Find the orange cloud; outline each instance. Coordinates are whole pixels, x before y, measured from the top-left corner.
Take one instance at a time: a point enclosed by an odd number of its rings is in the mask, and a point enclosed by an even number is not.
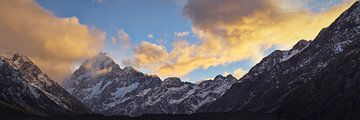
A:
[[[238,79],[244,76],[247,72],[244,70],[240,68],[235,70],[231,73],[230,73],[226,71],[223,73],[223,76],[226,76],[230,74],[237,78]]]
[[[183,40],[175,40],[172,51],[167,51],[164,46],[154,45],[151,47],[141,45],[137,47],[137,51],[134,56],[137,59],[133,62],[140,67],[147,68],[162,76],[185,76],[190,72],[197,69],[206,69],[212,66],[226,65],[233,62],[244,60],[251,60],[256,63],[263,58],[264,51],[276,45],[280,49],[288,49],[300,39],[313,39],[321,29],[327,26],[332,22],[347,8],[351,5],[352,1],[348,1],[319,13],[315,13],[305,9],[296,9],[289,11],[277,5],[273,2],[282,0],[227,0],[224,1],[210,0],[205,3],[198,0],[190,0],[188,4],[185,6],[184,13],[193,23],[193,33],[201,39],[198,44],[189,44]],[[140,50],[151,51],[158,51],[156,52],[144,52]],[[238,7],[243,5],[244,8]]]
[[[244,76],[244,75],[248,72],[240,68],[238,69],[236,69],[233,73],[234,76],[239,79]]]
[[[134,63],[135,62],[136,63],[135,66],[141,65],[141,67],[154,68],[159,66],[161,60],[162,62],[165,61],[169,58],[167,57],[169,57],[167,52],[166,51],[165,47],[154,44],[144,41],[136,48],[135,49],[135,54],[136,54]],[[156,63],[159,62],[159,64]]]
[[[31,0],[0,0],[0,47],[15,50],[23,53],[30,57],[35,63],[39,65],[42,70],[55,80],[60,81],[70,73],[70,67],[72,66],[73,62],[95,54],[101,48],[106,34],[96,29],[90,28],[85,25],[80,24],[76,17],[66,18],[60,18],[56,17],[50,12],[42,8],[35,2]]]

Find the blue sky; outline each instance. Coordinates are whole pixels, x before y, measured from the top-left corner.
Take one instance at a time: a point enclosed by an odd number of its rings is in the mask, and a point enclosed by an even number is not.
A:
[[[121,45],[117,44],[113,45],[109,37],[116,36],[118,30],[123,30],[130,35],[132,43],[139,44],[143,41],[148,41],[152,43],[158,43],[160,38],[164,40],[167,50],[171,50],[172,41],[175,37],[174,32],[181,32],[185,31],[190,32],[190,35],[186,39],[190,42],[196,42],[197,40],[196,36],[191,35],[191,22],[187,18],[182,15],[182,7],[185,4],[175,0],[119,0],[104,0],[100,2],[93,0],[37,0],[38,3],[44,8],[50,11],[58,17],[63,18],[74,16],[78,18],[80,23],[105,31],[107,38],[104,46],[103,51],[107,52],[112,55],[117,62],[121,65],[121,59],[126,58],[126,56],[131,56],[132,51],[122,52]],[[226,71],[232,71],[239,67],[243,67],[246,69],[250,68],[249,61],[239,62],[231,64],[229,68],[228,65],[224,66],[211,67],[210,69],[204,70],[202,69],[191,72],[188,76],[183,78],[188,80],[194,82],[208,78],[211,78]],[[147,34],[152,34],[155,38],[149,38]]]
[[[183,6],[186,4],[184,0],[100,0],[37,0],[38,4],[44,8],[52,12],[56,16],[62,18],[66,18],[74,16],[79,19],[80,23],[106,32],[106,40],[103,49],[103,51],[110,53],[115,60],[120,64],[122,59],[130,58],[133,54],[133,50],[126,50],[122,49],[120,44],[113,44],[111,38],[117,35],[118,31],[122,30],[129,34],[131,40],[131,44],[135,46],[139,44],[143,41],[147,41],[156,44],[163,44],[166,48],[166,50],[171,51],[173,41],[175,38],[175,32],[190,32],[190,35],[184,38],[190,43],[195,43],[200,40],[192,32],[192,26],[191,21],[187,17],[183,16]],[[194,82],[200,81],[208,78],[212,78],[219,74],[223,74],[225,72],[232,72],[235,70],[240,68],[246,71],[250,69],[254,63],[249,60],[241,60],[223,65],[218,65],[204,69],[196,69],[185,76],[182,76],[183,80]],[[313,0],[304,4],[300,7],[305,8],[315,13],[317,12],[321,12],[337,4],[341,3],[342,0],[332,0],[328,1],[320,0]],[[272,52],[277,47],[271,47],[262,54],[266,55]],[[149,38],[148,34],[152,34],[155,38]],[[147,74],[148,70],[141,70]]]

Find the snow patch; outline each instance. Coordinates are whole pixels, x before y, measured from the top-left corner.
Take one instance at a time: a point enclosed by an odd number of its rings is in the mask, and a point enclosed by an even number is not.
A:
[[[132,91],[138,87],[139,83],[137,82],[135,83],[134,83],[130,85],[125,87],[121,87],[117,88],[115,92],[113,93],[110,94],[114,96],[113,100],[114,99],[121,98],[127,93]]]
[[[291,50],[287,51],[283,51],[283,55],[281,56],[283,56],[281,60],[280,58],[280,62],[283,62],[288,60],[294,56],[301,52],[309,46],[311,44],[307,44],[305,47],[299,50],[300,49]]]
[[[82,101],[87,100],[96,96],[102,93],[105,88],[110,84],[111,84],[111,81],[107,82],[103,87],[102,84],[104,82],[99,82],[94,86],[90,88],[85,89],[84,91],[86,91],[90,92],[90,95],[88,95],[83,99],[84,100]]]
[[[196,90],[193,89],[189,90],[186,94],[185,92],[185,96],[184,94],[180,99],[174,100],[172,100],[168,103],[173,104],[177,104],[181,102],[187,98],[188,98],[196,92],[194,91]]]
[[[32,95],[33,96],[36,98],[39,98],[40,96],[35,90],[33,87],[35,85],[30,84],[32,83],[28,84],[27,83],[23,81],[23,84],[26,85],[28,89]],[[36,88],[36,87],[35,86],[35,88]],[[40,88],[40,90],[41,90],[41,89]]]
[[[137,95],[135,96],[143,96],[147,94],[151,89],[149,88],[147,89],[146,89],[142,91]]]
[[[206,99],[198,102],[198,104],[192,104],[193,110],[196,110],[207,103],[214,101],[216,99],[210,99],[212,98],[208,97]]]

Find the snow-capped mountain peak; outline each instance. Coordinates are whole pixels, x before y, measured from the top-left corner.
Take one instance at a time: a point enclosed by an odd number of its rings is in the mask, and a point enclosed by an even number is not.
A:
[[[124,69],[124,72],[129,73],[133,73],[140,72],[138,71],[134,68],[130,66],[126,66],[128,67],[124,67],[123,71]]]
[[[222,76],[216,80],[210,80],[197,84],[181,81],[180,78],[172,77],[167,78],[162,82],[158,76],[144,74],[131,67],[120,68],[107,54],[99,53],[99,54],[85,61],[82,66],[72,74],[71,79],[66,87],[66,89],[93,110],[98,113],[101,113],[113,115],[126,115],[135,116],[145,114],[180,113],[194,113],[198,108],[207,103],[215,100],[219,97],[237,81],[234,77],[230,75],[226,77]],[[96,71],[105,71],[100,74]],[[183,106],[181,109],[175,106]]]
[[[81,66],[82,67],[86,69],[98,69],[96,70],[107,69],[113,67],[113,66],[115,63],[113,59],[109,57],[109,55],[107,53],[101,52],[96,55],[86,60]]]

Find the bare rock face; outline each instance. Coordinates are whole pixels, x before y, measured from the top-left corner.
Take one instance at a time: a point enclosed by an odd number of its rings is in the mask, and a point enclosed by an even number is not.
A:
[[[216,78],[213,80],[205,81],[199,84],[195,84],[187,82],[183,82],[177,77],[166,78],[163,82],[159,77],[151,75],[147,75],[140,72],[131,67],[120,68],[106,53],[99,53],[99,54],[85,61],[73,74],[65,87],[71,94],[75,96],[90,108],[97,113],[109,115],[122,115],[137,116],[145,114],[189,114],[195,112],[198,108],[207,103],[215,100],[225,93],[226,90],[230,88],[231,85],[237,81],[237,79],[231,76]]]
[[[316,38],[312,42],[303,40],[298,42],[290,51],[275,51],[255,66],[242,78],[235,84],[222,96],[214,102],[204,105],[198,112],[215,112],[236,111],[241,110],[268,113],[274,113],[287,118],[292,119],[359,119],[360,107],[359,91],[360,89],[359,83],[360,79],[360,21],[360,4],[358,1],[346,11],[333,23],[328,27],[322,30]]]
[[[19,111],[24,111],[31,114],[41,115],[45,116],[54,115],[66,115],[79,114],[92,113],[89,109],[59,85],[53,81],[45,74],[29,59],[26,56],[19,53],[8,50],[0,49],[0,92],[1,90],[0,99],[0,106],[5,106],[13,109]]]

